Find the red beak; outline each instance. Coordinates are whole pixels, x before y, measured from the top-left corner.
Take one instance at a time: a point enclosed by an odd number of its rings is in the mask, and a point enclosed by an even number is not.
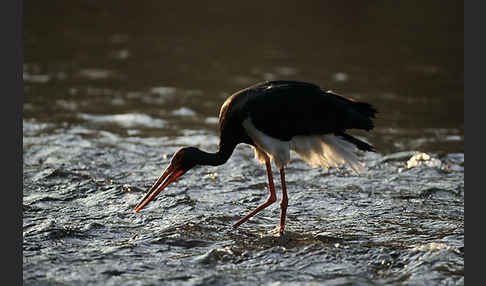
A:
[[[134,209],[132,213],[136,213],[144,207],[158,195],[164,188],[183,174],[186,172],[182,169],[177,167],[171,164],[162,174],[157,181],[149,190],[147,193]]]

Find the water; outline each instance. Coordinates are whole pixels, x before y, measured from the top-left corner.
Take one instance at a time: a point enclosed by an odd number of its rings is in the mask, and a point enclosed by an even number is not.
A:
[[[269,2],[256,8],[246,3],[214,3],[212,7],[153,2],[106,5],[96,2],[29,3],[24,9],[23,228],[23,279],[25,285],[336,285],[464,285],[464,170],[463,9],[454,1],[441,2],[441,10],[429,3],[393,2],[354,3],[354,8],[334,2],[289,6]],[[361,154],[370,172],[357,176],[348,171],[312,169],[293,154],[286,173],[289,204],[285,237],[273,236],[281,213],[277,202],[234,231],[231,225],[262,202],[267,197],[265,168],[253,159],[253,150],[241,144],[224,166],[192,169],[136,215],[130,212],[168,163],[172,153],[182,146],[191,145],[214,152],[218,142],[216,126],[219,108],[226,97],[240,88],[268,79],[302,79],[375,105],[380,112],[372,133],[357,133],[376,145],[378,153]]]

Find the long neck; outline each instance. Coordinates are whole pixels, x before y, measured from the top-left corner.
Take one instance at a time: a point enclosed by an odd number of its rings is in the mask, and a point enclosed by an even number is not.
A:
[[[217,166],[226,163],[229,158],[234,150],[236,146],[235,144],[220,144],[219,146],[219,150],[215,153],[210,153],[200,150],[199,151],[201,152],[200,159],[200,164],[202,165],[206,165]]]

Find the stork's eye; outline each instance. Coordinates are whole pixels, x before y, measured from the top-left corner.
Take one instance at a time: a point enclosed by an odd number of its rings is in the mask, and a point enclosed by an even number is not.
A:
[[[178,161],[182,159],[183,154],[179,152],[180,153],[176,153],[174,157],[174,160]]]

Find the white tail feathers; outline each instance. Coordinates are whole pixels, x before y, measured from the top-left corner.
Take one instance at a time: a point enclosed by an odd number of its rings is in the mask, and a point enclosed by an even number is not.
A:
[[[260,163],[265,163],[265,155],[269,156],[274,162],[278,169],[285,167],[290,160],[290,150],[294,150],[306,162],[313,167],[321,166],[322,168],[339,167],[346,165],[358,174],[366,169],[355,153],[358,149],[355,145],[345,140],[330,134],[326,135],[295,136],[289,141],[282,141],[267,135],[255,128],[249,117],[243,122],[243,126],[256,145],[255,150],[255,157]]]
[[[296,136],[292,138],[290,145],[290,149],[294,150],[303,160],[313,167],[321,166],[322,168],[339,167],[345,165],[349,166],[354,172],[359,173],[366,170],[365,166],[361,163],[355,152],[358,150],[353,144],[333,135],[315,135],[313,136]]]

